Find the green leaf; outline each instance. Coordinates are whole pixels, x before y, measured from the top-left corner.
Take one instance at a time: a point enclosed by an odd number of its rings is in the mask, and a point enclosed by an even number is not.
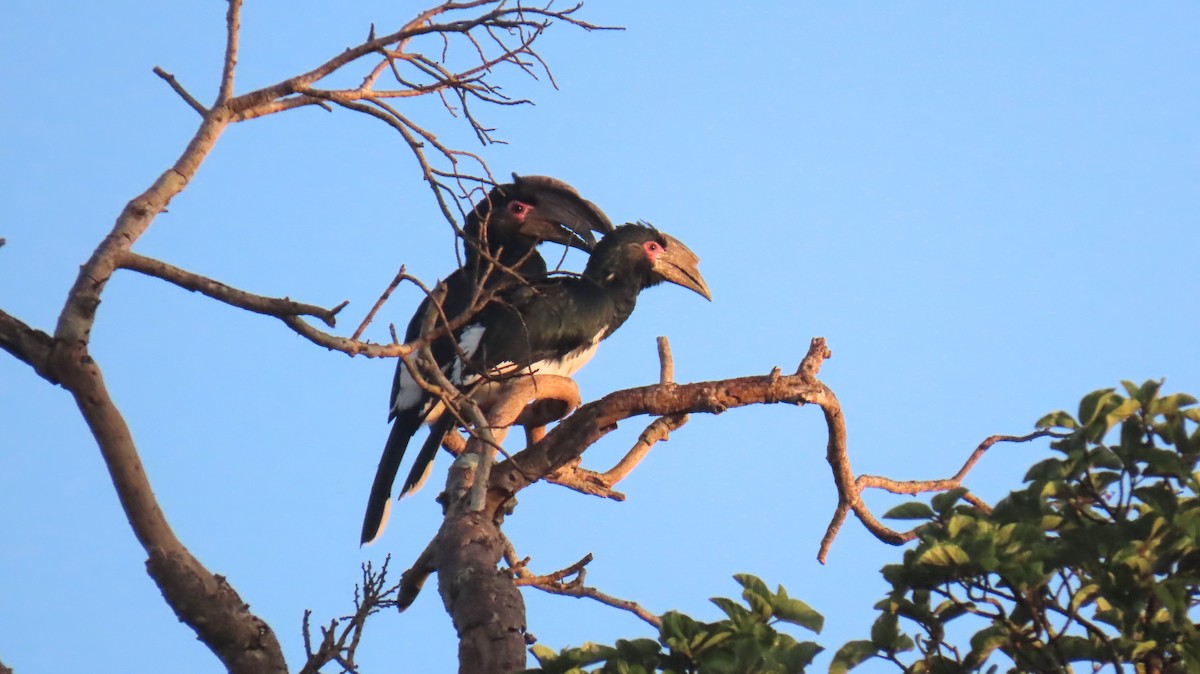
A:
[[[1108,388],[1094,391],[1086,395],[1080,402],[1078,418],[1084,426],[1091,424],[1099,414],[1105,404],[1115,397],[1119,397],[1114,392],[1114,388]]]
[[[1191,472],[1183,464],[1181,458],[1177,452],[1147,447],[1140,449],[1136,457],[1146,462],[1147,468],[1143,473],[1148,476],[1164,476],[1175,477],[1185,481]]]
[[[929,506],[923,502],[917,501],[911,501],[892,508],[883,515],[884,518],[889,519],[907,520],[920,519],[924,520],[934,517],[935,513]]]
[[[993,625],[976,633],[970,638],[971,650],[967,656],[967,664],[972,667],[981,666],[994,651],[1008,641],[1009,637],[1007,630],[1003,625]]]
[[[581,667],[590,665],[605,661],[616,656],[617,652],[614,648],[588,642],[579,647],[563,649],[560,653],[556,654],[550,649],[540,645],[536,645],[531,648],[544,671],[555,673],[576,672]]]
[[[952,538],[958,537],[961,532],[971,527],[977,522],[976,518],[969,515],[959,513],[952,516],[946,527],[947,534]],[[987,531],[987,526],[980,532]]]
[[[1141,404],[1138,400],[1130,399],[1126,399],[1105,415],[1105,431],[1109,430],[1119,423],[1135,413],[1141,408]]]
[[[1090,458],[1093,466],[1100,468],[1105,468],[1115,470],[1119,470],[1125,466],[1119,456],[1109,448],[1104,446],[1098,446],[1090,451]]]
[[[1178,499],[1174,490],[1164,483],[1160,482],[1149,486],[1136,488],[1131,493],[1169,520],[1173,518],[1178,509]]]
[[[895,614],[883,613],[874,621],[871,630],[871,642],[877,650],[887,652],[894,652],[894,647],[900,636],[898,618]]]
[[[1139,389],[1136,394],[1131,394],[1136,398],[1144,405],[1149,405],[1152,400],[1157,396],[1164,381],[1160,379],[1158,380],[1147,380]]]
[[[931,499],[931,507],[939,514],[945,515],[968,490],[963,487],[958,487],[935,495]]]
[[[1077,612],[1081,607],[1091,603],[1092,599],[1099,593],[1100,589],[1097,584],[1092,583],[1079,588],[1073,595],[1070,602],[1070,609]]]
[[[699,644],[698,649],[702,651],[710,649],[722,643],[728,639],[734,636],[734,633],[729,631],[720,631],[711,635],[701,644]]]
[[[725,597],[714,597],[709,600],[716,605],[732,620],[736,622],[747,617],[749,613],[747,609],[733,600]]]
[[[806,667],[810,665],[814,657],[824,649],[815,643],[811,642],[801,642],[793,645],[787,649],[785,653],[780,656],[779,661],[786,672],[802,672]]]
[[[555,651],[544,645],[540,644],[534,644],[530,650],[540,664],[544,666],[551,662],[556,658],[557,654]]]
[[[782,621],[799,626],[819,634],[823,627],[824,619],[822,615],[800,600],[788,597],[785,589],[780,586],[778,593],[770,599],[775,617]]]
[[[1026,473],[1024,477],[1024,481],[1029,482],[1040,480],[1059,480],[1063,478],[1065,474],[1062,461],[1055,458],[1048,458],[1033,465]]]
[[[1176,393],[1164,397],[1159,400],[1150,408],[1150,412],[1154,414],[1167,414],[1177,412],[1182,408],[1191,406],[1197,404],[1197,399],[1189,394],[1183,393]]]
[[[1145,640],[1136,643],[1131,654],[1131,659],[1136,660],[1154,649],[1158,646],[1157,641],[1153,640]]]
[[[868,659],[875,656],[877,651],[872,642],[863,640],[849,641],[839,649],[834,656],[829,668],[829,674],[844,674]]]
[[[764,598],[770,597],[771,593],[766,584],[759,578],[751,574],[736,574],[732,577],[744,588],[743,597],[748,593],[752,593]]]
[[[917,563],[932,566],[943,567],[947,566],[964,565],[969,562],[969,556],[957,545],[946,543],[936,543],[918,556]]]
[[[1079,427],[1078,423],[1070,414],[1063,410],[1057,410],[1044,416],[1035,423],[1035,428],[1058,428],[1075,429]]]
[[[650,639],[641,638],[632,640],[617,640],[615,652],[607,658],[611,662],[614,657],[618,659],[622,668],[618,671],[624,671],[633,674],[637,672],[650,672],[656,670],[662,648],[658,642]]]
[[[1055,647],[1067,661],[1076,661],[1095,662],[1103,660],[1105,652],[1086,638],[1074,635],[1061,635],[1056,642]]]
[[[751,610],[751,615],[757,615],[758,621],[764,624],[770,619],[773,614],[773,608],[770,601],[771,597],[769,592],[765,595],[755,593],[748,589],[743,591],[743,596],[749,605]]]

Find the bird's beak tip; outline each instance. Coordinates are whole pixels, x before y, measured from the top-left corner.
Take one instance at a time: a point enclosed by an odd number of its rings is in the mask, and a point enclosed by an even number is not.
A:
[[[711,302],[712,298],[711,292],[698,267],[699,259],[687,246],[677,239],[665,234],[667,253],[659,258],[661,265],[659,272],[665,280],[695,292]]]

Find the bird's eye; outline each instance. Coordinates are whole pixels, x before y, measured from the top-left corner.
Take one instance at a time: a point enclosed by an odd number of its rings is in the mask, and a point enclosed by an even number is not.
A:
[[[664,252],[663,247],[655,241],[649,241],[644,244],[644,248],[648,254],[653,258]]]
[[[525,203],[519,202],[514,201],[509,204],[508,209],[511,214],[516,215],[521,215],[525,213],[528,207]]]

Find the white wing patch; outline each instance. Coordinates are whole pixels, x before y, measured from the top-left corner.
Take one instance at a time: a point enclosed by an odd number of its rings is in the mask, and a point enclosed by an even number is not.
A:
[[[546,374],[570,377],[588,363],[595,353],[605,334],[603,327],[589,342],[557,359],[549,359],[536,362],[525,368],[520,369],[520,374]],[[468,356],[473,355],[483,337],[484,327],[475,324],[464,331],[459,343]],[[455,359],[452,382],[461,387],[470,386],[480,378],[477,374],[470,374],[463,381],[461,360]],[[504,361],[494,366],[489,373],[493,377],[500,377],[517,371],[516,365],[510,361]]]
[[[411,373],[406,365],[400,365],[399,382],[396,398],[393,402],[393,412],[397,413],[411,408],[421,403],[424,397],[424,392],[412,377]]]
[[[473,324],[464,330],[458,340],[459,347],[468,358],[473,358],[477,351],[486,329],[483,325],[477,324]],[[451,382],[457,384],[462,384],[463,369],[462,358],[456,357],[451,373]]]

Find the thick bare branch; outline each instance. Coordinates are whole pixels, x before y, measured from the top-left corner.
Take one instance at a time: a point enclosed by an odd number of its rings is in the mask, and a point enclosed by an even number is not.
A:
[[[147,570],[180,620],[190,625],[200,638],[222,661],[230,672],[286,672],[286,665],[279,644],[269,625],[248,611],[248,605],[222,577],[212,574],[183,546],[167,522],[158,504],[125,421],[106,390],[99,365],[89,354],[85,342],[59,340],[51,353],[51,368],[65,389],[71,392],[100,449],[124,512],[136,537],[148,554]]]
[[[618,422],[629,417],[647,414],[659,416],[701,412],[718,414],[728,409],[752,404],[777,403],[803,404],[816,401],[824,395],[824,386],[804,381],[798,376],[785,377],[765,375],[683,385],[661,384],[619,391],[583,406],[548,433],[542,441],[496,466],[489,482],[493,492],[491,502],[498,505],[522,489],[574,460],[596,441],[615,428]]]
[[[75,282],[69,292],[54,333],[57,339],[67,342],[87,343],[103,289],[121,262],[123,254],[141,237],[154,219],[189,182],[227,125],[227,121],[219,114],[206,115],[195,135],[174,165],[162,173],[150,187],[126,205],[111,231],[94,251],[90,259],[82,266]]]
[[[53,347],[53,339],[46,333],[33,328],[0,309],[0,348],[32,367],[38,375],[57,385],[58,381],[49,368],[51,352]]]

